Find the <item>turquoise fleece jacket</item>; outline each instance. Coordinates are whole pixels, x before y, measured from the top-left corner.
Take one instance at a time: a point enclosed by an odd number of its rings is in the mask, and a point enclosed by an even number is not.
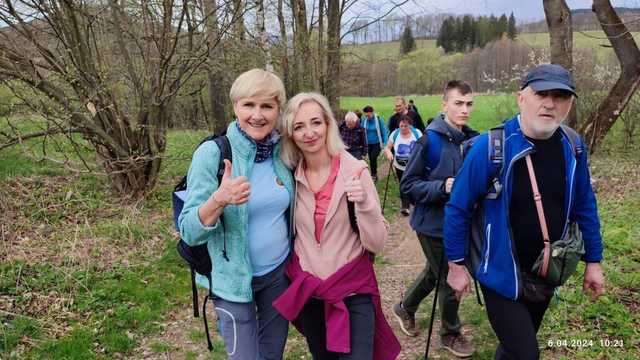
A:
[[[219,219],[213,226],[203,226],[197,213],[200,207],[218,187],[217,174],[220,155],[219,148],[213,140],[204,143],[195,151],[187,177],[189,193],[179,218],[179,226],[182,239],[190,246],[206,243],[213,264],[212,279],[212,290],[215,295],[229,301],[246,303],[253,300],[251,281],[253,276],[253,271],[249,253],[248,238],[248,204],[226,206],[224,210],[224,226]],[[256,145],[239,132],[234,121],[226,129],[232,151],[232,177],[245,176],[250,179],[256,153]],[[289,219],[290,225],[295,194],[292,174],[279,157],[280,144],[277,144],[272,155],[275,173],[284,184],[290,195]],[[223,241],[225,237],[229,262],[222,257]],[[207,282],[199,281],[200,285]],[[251,191],[260,191],[258,188]]]

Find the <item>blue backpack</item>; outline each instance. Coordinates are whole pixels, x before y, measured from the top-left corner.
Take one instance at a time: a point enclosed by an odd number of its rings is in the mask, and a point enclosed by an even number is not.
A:
[[[186,261],[190,268],[191,278],[194,317],[199,317],[198,293],[195,278],[196,273],[205,276],[209,283],[209,293],[205,298],[202,311],[208,346],[209,351],[213,349],[206,316],[206,305],[208,300],[211,296],[212,280],[211,278],[212,264],[207,247],[207,243],[195,246],[190,246],[180,238],[176,246],[178,254]],[[220,156],[217,174],[218,183],[220,183],[224,172],[224,159],[232,161],[232,153],[228,137],[224,133],[220,135],[212,135],[207,137],[200,142],[199,146],[208,141],[215,141],[220,151]],[[175,186],[172,195],[173,218],[175,228],[179,231],[178,219],[184,206],[188,191],[187,176],[184,176],[180,182]],[[223,257],[229,262],[226,252],[226,239],[225,237],[223,248]],[[219,220],[224,223],[223,214]]]

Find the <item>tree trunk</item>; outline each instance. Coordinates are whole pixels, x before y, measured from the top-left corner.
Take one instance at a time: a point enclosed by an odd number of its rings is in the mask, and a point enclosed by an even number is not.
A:
[[[640,51],[631,34],[614,10],[609,0],[594,0],[592,8],[597,18],[609,40],[620,63],[621,69],[620,76],[608,95],[595,112],[591,114],[581,129],[592,153],[595,150],[623,111],[634,94],[640,86]]]
[[[265,70],[273,72],[273,65],[270,47],[269,47],[266,29],[265,26],[265,21],[264,0],[255,0],[256,12],[256,31],[258,35],[258,44],[265,57]]]
[[[245,41],[245,29],[243,20],[244,16],[244,11],[243,0],[233,0],[233,30],[235,35],[236,41],[238,41],[240,45],[244,45]]]
[[[327,70],[324,95],[327,97],[332,108],[336,113],[339,108],[340,86],[340,42],[341,44],[340,32],[341,12],[339,0],[327,0],[328,8],[327,44],[326,48],[327,58]]]
[[[296,85],[296,92],[303,91],[307,91],[311,90],[313,86],[312,77],[312,71],[310,71],[309,66],[311,58],[309,42],[309,33],[307,23],[307,14],[305,0],[292,0],[292,5],[293,17],[295,25],[294,34],[294,54]]]
[[[550,37],[551,62],[562,66],[572,73],[573,73],[572,43],[573,37],[571,11],[564,0],[543,0],[543,4]],[[577,127],[577,113],[575,105],[571,111],[566,121],[568,126],[575,128]]]
[[[217,16],[217,4],[215,0],[203,0],[203,8],[205,15],[205,32],[207,39],[207,44],[209,48],[207,65],[207,77],[208,83],[209,103],[211,114],[211,125],[214,132],[218,134],[225,130],[229,118],[226,107],[229,102],[228,93],[221,62],[224,57],[223,45],[217,42],[220,37]]]
[[[324,92],[325,80],[324,74],[326,73],[324,50],[325,48],[324,40],[324,36],[325,0],[319,0],[318,11],[318,39],[316,60],[315,79],[315,88],[322,93]]]
[[[280,30],[280,38],[282,45],[282,54],[281,63],[283,76],[283,80],[285,87],[287,98],[293,97],[294,93],[294,86],[290,68],[289,63],[289,52],[288,39],[283,9],[283,0],[278,0],[277,7],[277,16],[279,24]]]

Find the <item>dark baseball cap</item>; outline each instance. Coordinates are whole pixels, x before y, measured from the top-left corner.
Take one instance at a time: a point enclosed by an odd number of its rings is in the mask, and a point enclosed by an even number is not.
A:
[[[535,91],[560,90],[570,91],[574,96],[577,96],[571,74],[562,66],[555,64],[543,64],[531,69],[523,78],[521,84],[521,90],[529,86]]]
[[[366,113],[370,112],[374,112],[374,110],[372,106],[368,105],[366,106],[361,110]]]

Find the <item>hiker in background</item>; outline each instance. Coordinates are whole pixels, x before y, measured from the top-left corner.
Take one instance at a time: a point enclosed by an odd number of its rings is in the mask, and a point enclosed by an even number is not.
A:
[[[413,99],[410,99],[408,105],[408,110],[411,111],[412,111],[419,115],[419,111],[416,105],[415,104]]]
[[[446,251],[449,267],[448,282],[459,297],[470,289],[470,278],[464,266],[465,260],[481,286],[490,323],[499,341],[494,359],[538,359],[540,354],[536,335],[555,289],[543,273],[533,270],[538,258],[544,255],[543,237],[552,242],[571,234],[576,222],[584,242],[583,259],[586,263],[583,286],[584,291],[591,290],[594,300],[604,293],[604,278],[600,263],[603,250],[596,201],[591,185],[585,144],[575,131],[561,125],[569,113],[576,95],[570,72],[558,65],[545,64],[531,69],[523,78],[517,100],[520,114],[505,122],[499,135],[491,138],[502,143],[498,149],[489,144],[489,134],[483,134],[475,140],[454,183],[450,199],[446,206],[444,230]],[[534,182],[540,195],[534,201]],[[493,148],[492,153],[502,156],[489,158],[489,150]],[[476,246],[487,246],[478,254]],[[501,170],[497,168],[496,160],[500,160]],[[575,264],[583,254],[577,254]],[[528,171],[530,160],[533,172]]]
[[[402,116],[407,115],[412,119],[411,125],[417,129],[424,133],[425,129],[425,126],[421,117],[419,114],[409,109],[405,98],[401,97],[396,97],[395,102],[395,113],[389,119],[388,128],[390,133],[399,127],[399,121]]]
[[[350,111],[345,115],[344,120],[339,126],[340,136],[347,147],[347,151],[358,160],[362,160],[367,152],[366,132],[360,125],[359,117],[355,113]]]
[[[285,291],[289,283],[284,273],[284,264],[290,253],[291,235],[289,230],[291,207],[295,196],[292,175],[279,156],[280,136],[275,127],[286,99],[283,83],[276,75],[259,69],[254,69],[241,74],[232,85],[230,93],[236,120],[229,124],[226,134],[231,146],[232,162],[225,160],[224,174],[219,185],[217,177],[220,150],[214,141],[204,142],[194,153],[188,175],[189,193],[179,220],[180,233],[184,241],[191,246],[206,243],[213,264],[212,289],[220,334],[230,359],[282,359],[288,332],[288,322],[272,307],[272,302]]]
[[[393,306],[393,312],[400,325],[403,332],[410,336],[419,334],[415,324],[415,314],[421,302],[435,287],[440,277],[438,295],[441,318],[440,336],[443,347],[458,357],[468,357],[474,352],[474,348],[461,332],[461,325],[458,313],[459,303],[452,289],[447,285],[443,243],[444,206],[449,198],[456,174],[462,164],[462,143],[478,134],[467,125],[473,106],[472,88],[468,83],[458,80],[451,80],[445,85],[441,112],[429,126],[426,133],[415,145],[400,184],[401,192],[410,198],[415,205],[410,222],[411,226],[416,232],[427,261],[424,269],[405,293],[401,301]]]
[[[387,144],[384,151],[386,158],[391,162],[396,172],[398,180],[402,179],[403,174],[411,152],[417,140],[422,136],[421,132],[410,125],[411,119],[407,114],[400,118],[400,127],[390,134]],[[407,217],[410,213],[410,199],[408,195],[400,193],[401,201],[401,214]]]
[[[377,160],[382,148],[387,143],[388,132],[383,117],[374,112],[374,108],[368,105],[363,108],[364,115],[361,122],[361,126],[365,129],[367,136],[366,138],[367,142],[367,151],[372,177],[374,182],[378,180],[377,167]]]
[[[388,226],[382,214],[376,189],[365,163],[357,160],[344,149],[332,111],[325,97],[316,93],[300,93],[290,100],[283,115],[283,145],[282,158],[295,172],[296,189],[294,254],[286,270],[292,285],[273,305],[287,318],[293,321],[304,336],[314,359],[368,360],[375,359],[395,359],[400,350],[400,346],[382,312],[379,292],[371,255],[381,251],[388,235]],[[357,223],[351,223],[350,206]]]

